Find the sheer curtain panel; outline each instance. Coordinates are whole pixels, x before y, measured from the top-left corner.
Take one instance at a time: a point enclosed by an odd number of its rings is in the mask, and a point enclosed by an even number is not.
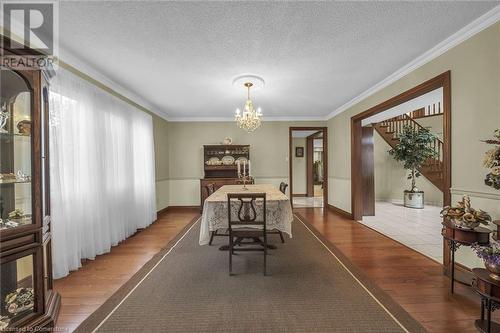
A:
[[[108,93],[60,68],[51,83],[50,100],[50,167],[53,258],[53,271],[55,279],[65,276],[72,270],[78,269],[81,265],[81,258],[93,259],[97,255],[109,252],[110,248],[134,233],[139,228],[145,228],[156,219],[154,152],[152,117]]]

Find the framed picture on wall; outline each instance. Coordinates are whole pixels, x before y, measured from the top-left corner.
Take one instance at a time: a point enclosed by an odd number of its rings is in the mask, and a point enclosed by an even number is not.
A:
[[[304,157],[304,147],[295,147],[295,157]]]

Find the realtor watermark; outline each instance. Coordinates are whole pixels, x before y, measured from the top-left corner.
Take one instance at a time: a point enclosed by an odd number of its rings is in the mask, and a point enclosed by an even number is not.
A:
[[[57,65],[59,47],[58,42],[59,15],[58,1],[54,0],[51,1],[43,0],[38,1],[0,0],[1,18],[0,25],[6,38],[2,40],[2,50],[10,50],[13,52],[2,51],[0,62],[1,67],[20,70],[27,70],[54,69]]]

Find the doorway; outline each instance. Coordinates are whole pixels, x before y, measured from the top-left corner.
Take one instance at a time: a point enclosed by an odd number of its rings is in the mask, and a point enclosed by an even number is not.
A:
[[[353,218],[422,253],[427,256],[444,264],[446,270],[449,263],[449,249],[444,244],[440,233],[442,220],[439,216],[440,207],[450,204],[451,168],[451,99],[450,72],[448,71],[376,106],[351,118],[351,172],[352,208]],[[414,131],[424,127],[436,136],[435,140],[430,144],[437,153],[436,157],[428,160],[419,172],[423,175],[416,182],[424,193],[424,206],[428,210],[403,207],[403,191],[408,185],[406,178],[407,172],[387,152],[398,143],[402,132],[409,126]]]
[[[443,258],[440,212],[443,207],[442,148],[444,144],[443,131],[443,111],[441,107],[443,98],[443,89],[439,88],[411,100],[377,114],[362,121],[362,161],[361,165],[363,181],[363,218],[361,223],[413,249],[442,264]],[[400,144],[408,145],[407,134],[420,132],[421,130],[433,135],[426,146],[437,154],[429,158],[418,170],[420,175],[415,178],[415,190],[420,191],[423,198],[421,205],[410,207],[404,204],[404,191],[412,189],[411,172],[403,167],[403,163],[391,156],[390,152]]]
[[[323,208],[327,205],[328,184],[327,169],[328,171],[327,131],[327,127],[289,127],[289,194],[293,207],[310,207]]]

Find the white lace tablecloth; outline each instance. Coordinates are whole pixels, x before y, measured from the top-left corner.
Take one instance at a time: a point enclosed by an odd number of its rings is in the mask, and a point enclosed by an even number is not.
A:
[[[242,185],[225,185],[220,188],[205,200],[202,214],[200,230],[199,244],[204,245],[208,244],[210,239],[210,232],[215,230],[228,228],[227,193],[266,193],[266,204],[267,212],[266,216],[267,220],[266,227],[268,230],[277,229],[288,234],[292,238],[291,226],[293,219],[292,209],[289,198],[273,185],[267,184],[258,184],[256,185],[247,185],[248,191],[242,191]],[[259,214],[256,219],[260,219]]]

